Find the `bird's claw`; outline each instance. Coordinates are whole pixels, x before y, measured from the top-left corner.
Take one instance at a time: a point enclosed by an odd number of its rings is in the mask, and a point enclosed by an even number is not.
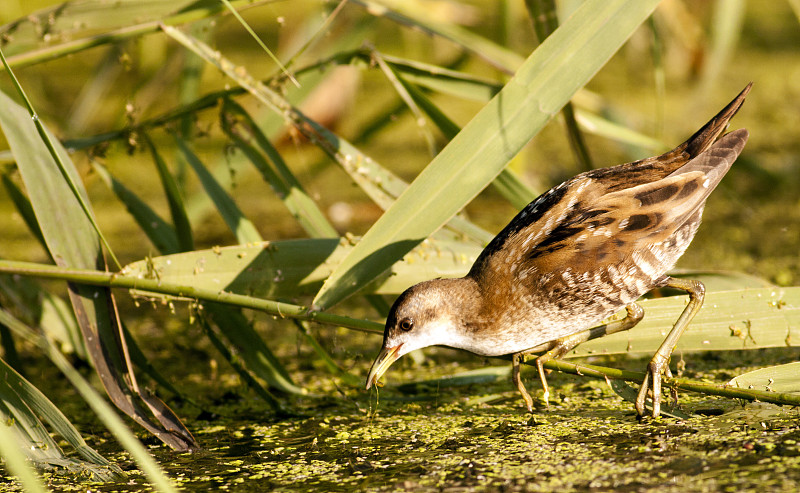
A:
[[[662,375],[672,378],[672,374],[668,364],[670,359],[661,357],[657,354],[649,363],[645,377],[636,399],[635,406],[637,413],[640,417],[644,417],[646,410],[646,402],[648,395],[651,395],[652,401],[652,417],[657,418],[660,414],[661,399]],[[677,400],[677,395],[674,399]]]

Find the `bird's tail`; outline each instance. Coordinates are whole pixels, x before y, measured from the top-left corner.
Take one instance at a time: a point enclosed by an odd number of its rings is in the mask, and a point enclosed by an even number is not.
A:
[[[691,159],[700,154],[710,147],[725,130],[729,122],[738,111],[743,103],[752,86],[752,81],[724,108],[685,142],[676,148],[673,152],[677,151],[688,154],[688,159]]]

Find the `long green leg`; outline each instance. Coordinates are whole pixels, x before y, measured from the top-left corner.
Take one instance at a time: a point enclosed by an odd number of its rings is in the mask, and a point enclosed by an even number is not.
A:
[[[513,355],[512,360],[512,380],[523,397],[529,412],[533,412],[533,401],[525,388],[520,377],[521,363],[525,362],[528,355],[542,351],[548,351],[535,360],[544,392],[542,400],[545,404],[549,404],[549,388],[546,378],[545,370],[543,366],[545,362],[561,357],[581,343],[607,335],[628,330],[635,326],[644,317],[644,311],[638,304],[633,303],[626,306],[627,315],[624,319],[567,336]]]
[[[689,294],[689,302],[681,314],[671,330],[656,352],[648,365],[647,373],[637,397],[635,405],[638,415],[645,416],[645,404],[651,382],[652,384],[652,399],[653,403],[652,416],[658,417],[660,413],[662,375],[671,376],[668,365],[672,353],[679,339],[692,319],[700,309],[703,303],[705,291],[704,285],[700,281],[679,279],[669,277],[665,286],[683,290]]]

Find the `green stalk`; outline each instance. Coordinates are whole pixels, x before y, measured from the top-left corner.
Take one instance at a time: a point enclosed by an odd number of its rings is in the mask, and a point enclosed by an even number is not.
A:
[[[190,10],[161,20],[152,21],[122,28],[113,31],[58,44],[54,46],[43,48],[12,56],[9,59],[9,65],[17,68],[35,64],[59,58],[95,47],[104,45],[117,43],[128,39],[157,32],[160,28],[160,24],[173,25],[179,25],[199,20],[216,15],[225,8],[221,5],[214,5],[209,2],[204,2],[211,5],[203,8],[197,7]],[[263,0],[259,2],[252,2],[252,0],[235,0],[230,3],[235,8],[251,7],[266,3],[271,3],[276,0]]]
[[[8,430],[9,426],[4,423],[0,423],[0,455],[3,459],[5,468],[7,468],[8,473],[15,476],[23,487],[25,491],[35,493],[43,493],[48,491],[43,482],[36,473],[32,464],[26,460],[24,453],[20,449],[18,443],[13,433]]]
[[[383,324],[377,322],[322,312],[311,311],[308,307],[258,298],[222,291],[198,288],[191,286],[168,283],[155,279],[126,276],[122,274],[91,270],[61,268],[53,265],[16,261],[0,260],[0,273],[18,274],[41,278],[62,280],[80,284],[140,290],[205,301],[222,303],[265,312],[283,318],[305,320],[344,327],[368,333],[383,334]]]
[[[218,302],[261,311],[284,318],[311,321],[344,327],[368,333],[383,334],[383,325],[377,322],[328,313],[311,311],[308,307],[270,300],[260,299],[238,294],[167,283],[158,280],[134,277],[99,271],[61,268],[56,266],[17,261],[0,260],[0,273],[17,274],[50,279],[56,279],[91,285],[142,290],[204,301]],[[663,383],[667,387],[736,399],[767,402],[783,405],[800,405],[800,395],[729,387],[725,385],[704,383],[680,378],[663,378]],[[552,359],[545,363],[544,368],[572,374],[604,379],[615,379],[633,382],[641,382],[646,374],[642,373]]]
[[[764,391],[731,387],[724,384],[710,384],[682,378],[667,377],[663,376],[662,381],[665,387],[736,399],[766,402],[782,405],[789,405],[796,406],[800,405],[800,395],[796,394]],[[619,380],[637,383],[641,383],[645,377],[645,373],[623,370],[580,363],[573,363],[562,360],[551,360],[542,364],[545,368],[571,374],[602,379]],[[525,363],[529,365],[535,365],[535,359]]]
[[[260,37],[256,34],[248,23],[243,19],[239,13],[233,6],[229,0],[220,0],[245,29],[256,41],[259,45],[268,55],[279,68],[282,73],[299,89],[300,85],[297,81],[281,62],[266,45]]]
[[[16,333],[38,347],[59,369],[116,439],[128,452],[144,474],[151,483],[156,491],[167,493],[173,493],[177,490],[172,480],[168,477],[145,447],[129,429],[126,423],[119,417],[111,406],[73,366],[68,362],[66,358],[45,335],[34,335],[34,330],[0,310],[0,319]],[[0,437],[3,442],[7,441]]]

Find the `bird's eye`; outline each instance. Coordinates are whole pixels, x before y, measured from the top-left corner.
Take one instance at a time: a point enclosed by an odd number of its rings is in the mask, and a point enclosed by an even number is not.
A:
[[[399,323],[399,327],[404,331],[410,331],[413,327],[413,320],[409,318],[403,318]]]

